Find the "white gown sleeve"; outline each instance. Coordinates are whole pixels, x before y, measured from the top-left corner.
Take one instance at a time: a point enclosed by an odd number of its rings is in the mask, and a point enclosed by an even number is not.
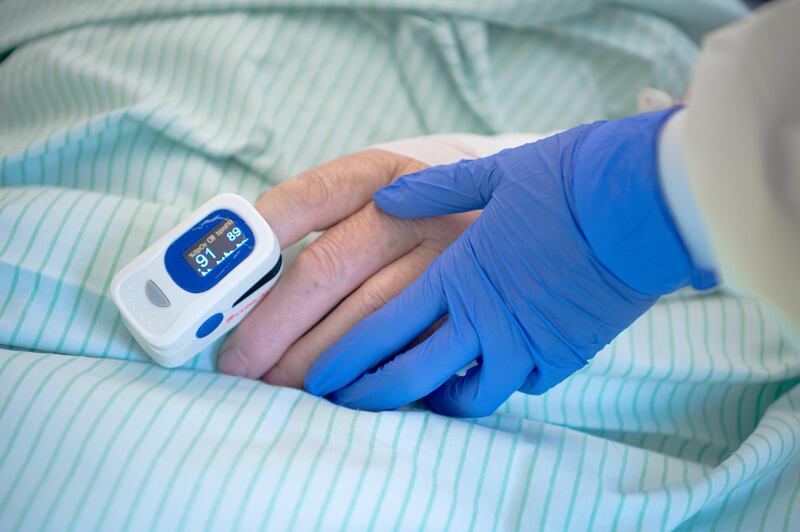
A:
[[[431,166],[454,163],[462,159],[472,159],[488,156],[507,148],[516,147],[527,143],[534,142],[551,134],[538,135],[529,133],[511,133],[491,136],[465,133],[448,133],[409,138],[377,144],[371,147],[405,156],[419,161]]]

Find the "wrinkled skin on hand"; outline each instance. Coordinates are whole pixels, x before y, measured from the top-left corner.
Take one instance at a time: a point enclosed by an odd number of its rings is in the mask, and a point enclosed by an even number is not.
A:
[[[268,383],[302,388],[306,373],[317,357],[362,319],[381,307],[419,276],[477,217],[477,211],[417,220],[402,220],[383,213],[372,203],[373,193],[402,175],[424,169],[428,166],[411,158],[376,149],[370,149],[340,158],[304,172],[265,192],[255,205],[274,230],[283,250],[313,231],[325,232],[300,253],[269,294],[233,332],[221,350],[219,369],[224,373],[262,379]]]

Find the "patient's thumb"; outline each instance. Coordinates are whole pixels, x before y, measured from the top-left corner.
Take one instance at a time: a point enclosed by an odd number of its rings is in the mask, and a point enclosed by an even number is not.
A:
[[[476,160],[463,160],[453,164],[432,167],[418,172],[402,176],[391,184],[377,191],[373,197],[377,206],[386,213],[403,218],[416,218],[464,212],[483,208],[489,200],[494,186],[492,172],[488,171],[483,159]]]

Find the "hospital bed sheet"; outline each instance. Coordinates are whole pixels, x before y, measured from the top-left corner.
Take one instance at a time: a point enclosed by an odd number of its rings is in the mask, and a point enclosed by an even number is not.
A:
[[[673,2],[507,1],[402,1],[204,2],[8,0],[0,4],[0,447],[0,528],[13,530],[286,529],[309,530],[515,530],[646,529],[792,530],[800,528],[800,361],[767,308],[724,291],[702,294],[687,291],[664,299],[596,357],[595,362],[541,398],[516,394],[493,416],[475,420],[446,419],[419,408],[374,414],[343,409],[301,392],[214,373],[217,344],[177,371],[154,366],[130,337],[106,292],[113,273],[197,205],[219,191],[236,191],[253,201],[261,191],[305,168],[372,143],[435,132],[547,131],[634,112],[636,92],[645,85],[683,96],[702,33],[743,15],[737,2],[701,1],[687,9]]]

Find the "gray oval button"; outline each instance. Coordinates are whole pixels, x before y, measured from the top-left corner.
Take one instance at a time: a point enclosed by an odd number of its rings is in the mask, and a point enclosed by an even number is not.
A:
[[[148,299],[153,304],[158,307],[166,307],[170,306],[170,302],[161,290],[152,280],[148,280],[145,286],[145,292]]]

